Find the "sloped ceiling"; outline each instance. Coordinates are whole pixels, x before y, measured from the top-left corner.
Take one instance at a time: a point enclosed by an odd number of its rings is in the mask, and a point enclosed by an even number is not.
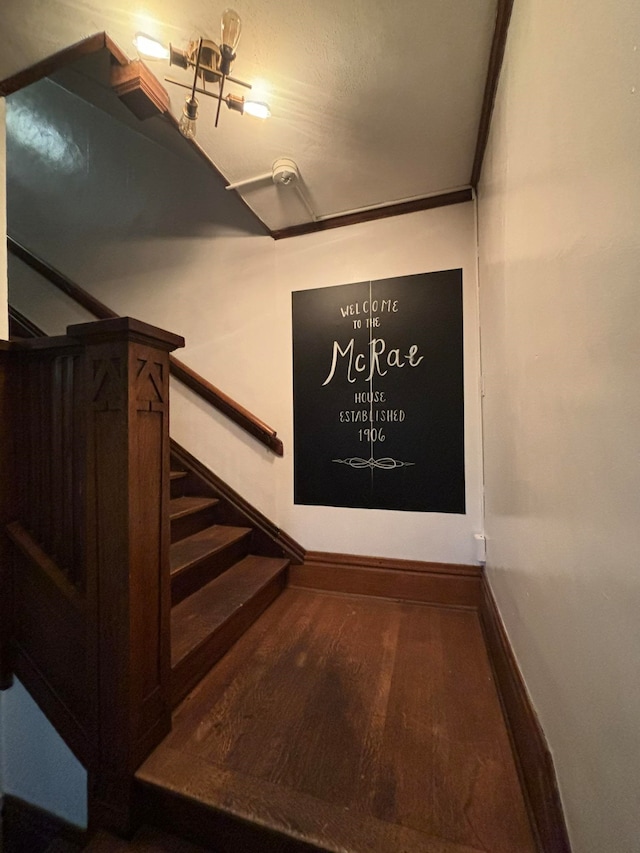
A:
[[[491,86],[497,76],[496,57],[507,4],[496,0],[394,0],[393,5],[375,0],[233,0],[244,24],[232,74],[255,85],[257,94],[269,100],[273,117],[265,121],[223,110],[218,129],[214,129],[215,100],[200,96],[197,142],[226,179],[233,183],[269,174],[277,158],[292,158],[299,168],[306,205],[295,188],[275,185],[268,177],[245,185],[238,192],[271,232],[384,206],[445,195],[471,186],[488,119]],[[164,0],[151,0],[143,7],[93,3],[88,0],[4,0],[3,54],[0,58],[0,81],[96,31],[106,31],[130,59],[138,58],[131,39],[139,29],[179,48],[200,35],[219,41],[219,18],[226,5],[190,0],[173,5]],[[186,90],[165,81],[165,76],[191,83],[192,73],[161,62],[147,64],[169,93],[171,113],[180,117]]]

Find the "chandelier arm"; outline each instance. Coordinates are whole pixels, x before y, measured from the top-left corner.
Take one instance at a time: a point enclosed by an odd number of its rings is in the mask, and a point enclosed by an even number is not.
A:
[[[164,80],[171,83],[188,89],[192,89],[192,84],[186,84],[171,77],[165,75]],[[231,82],[249,89],[253,88],[252,84],[229,76],[226,79]],[[196,88],[195,91],[201,93],[210,94],[207,92],[203,92],[201,88]],[[209,72],[221,76],[218,72]]]
[[[212,91],[206,90],[204,88],[196,87],[194,91],[199,94],[205,95],[212,98],[216,99],[220,99],[220,95]],[[186,84],[180,81],[175,80],[169,77],[164,77],[165,81],[171,83],[180,87],[185,88],[191,90],[192,88],[191,84]]]
[[[227,75],[226,79],[231,82],[233,83],[244,87],[250,89],[252,88],[252,84],[243,81],[233,77]]]
[[[218,104],[216,114],[214,127],[217,128],[218,124],[221,107],[223,100],[223,93],[226,77],[227,76],[223,75],[220,84],[220,90],[218,98]]]
[[[203,38],[201,37],[199,41],[197,59],[195,67],[194,77],[192,89],[191,94],[191,99],[194,100],[197,83],[198,75],[200,67],[202,45],[203,43]]]

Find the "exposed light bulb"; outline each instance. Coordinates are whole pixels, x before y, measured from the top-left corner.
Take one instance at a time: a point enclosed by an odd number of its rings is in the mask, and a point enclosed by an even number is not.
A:
[[[184,113],[180,120],[179,125],[179,129],[181,133],[185,138],[190,139],[194,139],[196,136],[196,121],[188,118]]]
[[[169,50],[159,41],[143,33],[137,32],[134,38],[133,43],[140,55],[147,59],[154,60],[165,60],[169,58]]]
[[[244,113],[261,119],[269,118],[271,115],[270,109],[267,103],[258,101],[249,100],[245,100],[244,105]]]
[[[221,44],[226,46],[230,49],[231,53],[235,53],[240,38],[241,30],[241,20],[239,14],[234,10],[229,8],[224,11],[221,21]]]
[[[182,115],[179,124],[179,129],[183,136],[188,139],[193,139],[196,135],[196,128],[198,109],[198,101],[193,96],[186,100]]]

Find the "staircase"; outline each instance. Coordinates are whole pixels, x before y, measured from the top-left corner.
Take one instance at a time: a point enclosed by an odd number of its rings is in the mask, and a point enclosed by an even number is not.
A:
[[[330,555],[300,571],[306,552],[173,441],[168,480],[168,348],[176,346],[175,336],[123,317],[103,332],[76,325],[69,334],[28,350],[7,350],[14,371],[5,402],[31,401],[14,427],[22,453],[7,454],[7,482],[26,483],[23,526],[13,521],[13,505],[0,510],[15,547],[0,569],[11,567],[14,592],[11,611],[0,599],[0,626],[17,623],[16,642],[8,632],[4,643],[22,668],[15,670],[62,729],[66,741],[93,760],[93,823],[125,834],[142,825],[130,842],[103,833],[88,843],[92,853],[126,850],[196,853],[198,843],[219,853],[401,853],[532,853],[536,850],[482,636],[477,597],[480,575],[466,567],[452,567]],[[85,467],[101,476],[75,480],[85,469],[62,452],[80,422],[91,441]],[[130,431],[138,425],[138,443],[113,440],[125,430],[122,401],[128,388],[136,402]],[[74,537],[60,535],[59,517],[90,545],[67,554],[57,551]],[[55,694],[29,657],[50,668]],[[89,523],[95,517],[109,521],[97,535]],[[97,684],[95,704],[82,693]],[[58,842],[48,853],[72,853]],[[121,503],[123,482],[128,489],[129,505]],[[146,429],[161,418],[163,432]],[[86,651],[103,654],[98,666]],[[31,432],[20,429],[28,414]],[[103,748],[96,758],[92,740]],[[94,574],[81,574],[86,562]]]
[[[223,498],[215,495],[212,489],[194,471],[186,471],[174,455],[172,462],[170,511],[171,527],[170,565],[171,569],[171,694],[173,708],[179,703],[284,588],[289,560],[283,556],[273,556],[276,549]]]
[[[290,557],[299,563],[301,548],[179,446],[168,439],[169,354],[183,339],[130,318],[115,318],[74,326],[69,335],[49,338],[24,318],[11,317],[13,342],[0,351],[0,403],[12,416],[6,420],[2,479],[22,484],[15,498],[6,493],[0,503],[0,521],[8,536],[0,539],[0,586],[13,590],[0,604],[0,684],[8,686],[16,673],[90,774],[89,809],[94,824],[125,833],[134,818],[129,790],[134,769],[171,728],[171,712],[285,588]],[[237,415],[273,444],[275,433],[244,411]],[[42,623],[33,615],[48,614]]]

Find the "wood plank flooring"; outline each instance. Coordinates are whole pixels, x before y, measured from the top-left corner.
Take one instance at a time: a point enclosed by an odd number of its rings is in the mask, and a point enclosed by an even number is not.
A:
[[[326,850],[386,853],[534,853],[535,847],[476,612],[288,588],[282,594],[175,711],[173,731],[140,769],[136,777],[147,785],[170,789],[186,800],[205,801],[210,807],[263,825]]]

